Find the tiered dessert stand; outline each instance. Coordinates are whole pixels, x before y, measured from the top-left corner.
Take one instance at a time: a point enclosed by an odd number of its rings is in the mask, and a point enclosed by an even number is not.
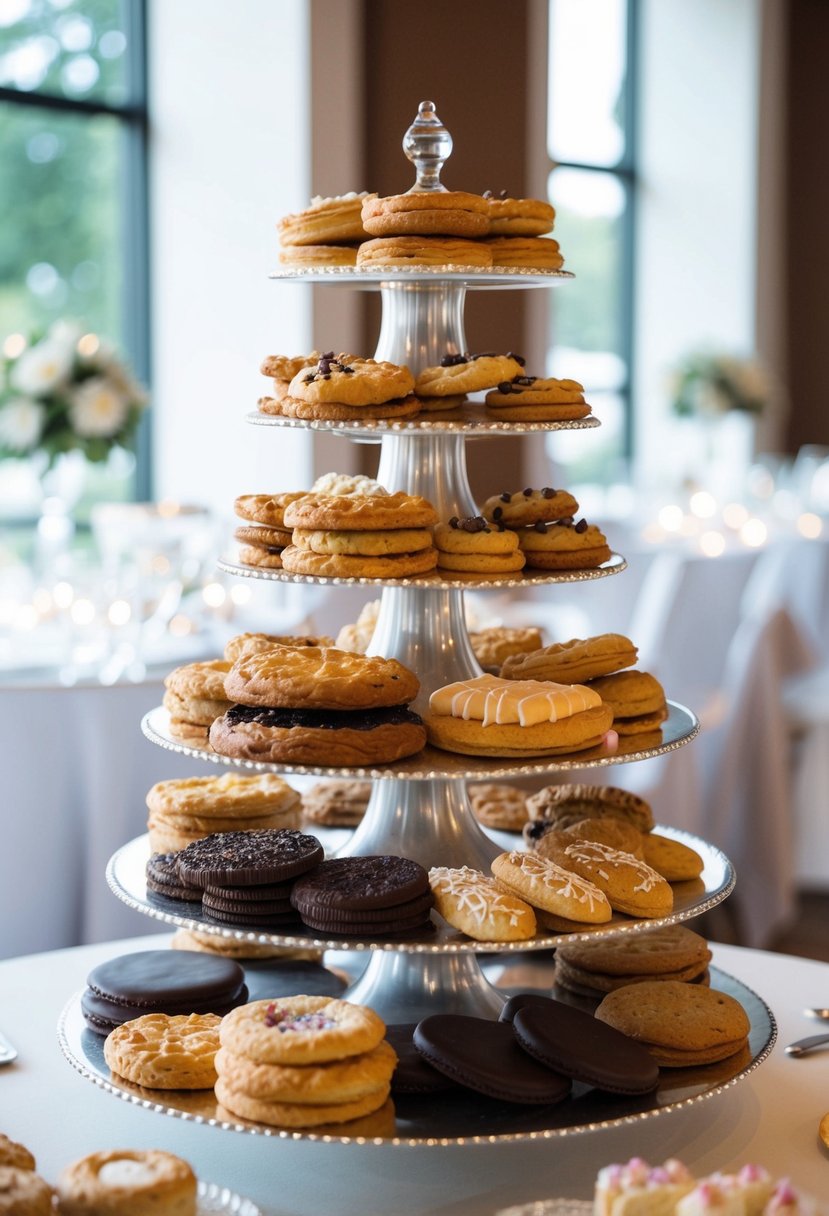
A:
[[[610,743],[572,756],[521,760],[470,757],[429,748],[404,761],[372,768],[329,768],[237,760],[183,745],[171,735],[165,710],[152,710],[141,724],[146,737],[160,746],[202,760],[246,770],[372,780],[373,791],[364,820],[337,855],[396,854],[433,866],[472,866],[488,873],[491,860],[504,849],[477,825],[466,794],[466,781],[548,775],[639,760],[667,753],[692,740],[700,728],[692,712],[671,701],[659,743],[632,751]],[[326,939],[307,930],[277,933],[220,927],[180,904],[148,897],[143,874],[149,847],[144,836],[127,844],[111,859],[106,876],[115,894],[129,905],[165,922],[244,940],[367,954],[368,965],[346,993],[347,999],[372,1006],[388,1023],[412,1022],[434,1012],[460,1012],[496,1018],[505,998],[485,977],[477,958],[498,955],[523,963],[566,939],[550,932],[516,943],[480,943],[445,926],[401,939]],[[435,574],[390,580],[298,576],[221,560],[222,570],[244,577],[314,583],[382,586],[380,610],[369,653],[396,658],[419,674],[422,693],[413,708],[424,708],[434,688],[481,674],[466,631],[463,591],[575,582],[612,576],[624,570],[625,560],[615,555],[598,570],[539,573],[490,580]],[[485,1126],[475,1096],[399,1113],[395,1143],[455,1143],[492,1137],[520,1139],[558,1135],[612,1124],[674,1108],[720,1090],[755,1067],[770,1051],[775,1034],[772,1014],[756,996],[728,976],[718,975],[717,983],[744,1002],[752,1023],[749,1058],[704,1079],[697,1070],[683,1070],[646,1099],[565,1103],[538,1111],[513,1111]],[[384,312],[375,358],[408,365],[413,372],[438,364],[447,352],[465,352],[464,305],[467,290],[546,287],[573,277],[562,271],[521,271],[454,267],[449,270],[371,270],[344,268],[278,271],[272,278],[380,290]],[[255,413],[247,421],[260,426],[310,427],[382,444],[378,480],[390,490],[422,495],[434,504],[441,519],[479,514],[466,477],[465,439],[597,426],[597,419],[507,424],[490,420],[480,406],[458,414],[428,415],[398,422],[308,422]],[[643,922],[617,916],[602,932],[620,935],[697,916],[725,899],[735,885],[732,866],[719,850],[690,835],[663,827],[664,832],[693,845],[706,863],[699,882],[675,885],[674,912],[660,920]],[[453,141],[426,101],[403,143],[418,172],[415,189],[440,189],[439,172]],[[92,1080],[130,1098],[94,1057],[95,1046],[80,1047],[77,1009],[62,1030],[65,1054]],[[211,1094],[200,1107],[190,1098],[182,1109],[171,1100],[165,1112],[220,1123]],[[286,1132],[237,1120],[225,1126],[287,1137],[318,1138],[314,1133]],[[333,1137],[350,1140],[347,1127]]]

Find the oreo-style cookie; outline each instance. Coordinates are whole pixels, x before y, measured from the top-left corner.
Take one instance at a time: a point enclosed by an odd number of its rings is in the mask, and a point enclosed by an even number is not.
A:
[[[464,1087],[500,1100],[524,1104],[550,1104],[563,1100],[570,1092],[571,1084],[569,1079],[532,1059],[518,1044],[511,1026],[505,1023],[457,1014],[439,1014],[428,1017],[417,1024],[413,1038],[415,1047],[428,1063]]]
[[[249,999],[242,967],[233,960],[193,951],[154,950],[138,952],[117,957],[95,967],[86,978],[88,986],[81,998],[81,1009],[87,1024],[98,1033],[106,1034],[124,1022],[151,1012],[175,1014],[215,1013],[221,1016]]]
[[[197,887],[184,883],[179,876],[177,870],[177,852],[151,854],[146,864],[146,885],[148,891],[172,899],[190,902],[199,902],[201,898],[201,890]]]
[[[249,916],[283,914],[289,914],[296,920],[296,913],[288,899],[262,900],[256,899],[248,901],[234,900],[229,900],[223,897],[205,893],[203,900],[203,911],[215,911],[222,912],[230,916],[235,915]]]
[[[610,1092],[635,1095],[651,1092],[659,1081],[659,1068],[652,1056],[645,1048],[617,1030],[587,1013],[550,998],[543,1004],[536,1002],[526,1004],[515,1013],[512,1024],[516,1040],[522,1049],[535,1059],[571,1078]]]
[[[456,1088],[456,1084],[451,1078],[431,1066],[415,1047],[413,1037],[416,1023],[386,1025],[386,1038],[397,1054],[398,1061],[391,1079],[391,1093],[404,1094],[426,1094],[440,1092]]]
[[[263,884],[279,884],[305,873],[321,862],[324,854],[322,845],[317,838],[294,829],[261,829],[250,831],[234,831],[215,833],[188,845],[178,855],[178,873],[183,882],[202,888],[209,886],[231,886],[240,887]]]
[[[235,886],[223,886],[216,884],[206,885],[203,890],[204,897],[219,898],[236,903],[244,903],[257,902],[261,900],[288,900],[294,883],[289,881],[284,883],[268,884],[257,884],[243,887]]]
[[[291,896],[292,903],[308,926],[320,932],[383,935],[417,927],[428,922],[433,900],[426,870],[416,862],[396,856],[368,856],[333,859],[322,863],[313,872],[295,883]]]
[[[242,912],[234,908],[230,911],[214,908],[203,907],[204,922],[218,923],[230,927],[234,926],[247,929],[256,928],[280,930],[284,927],[290,927],[299,928],[299,919],[295,911],[290,908],[286,911],[269,913],[261,911]]]

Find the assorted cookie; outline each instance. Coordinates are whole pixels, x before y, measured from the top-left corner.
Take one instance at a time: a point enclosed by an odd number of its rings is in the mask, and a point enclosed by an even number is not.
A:
[[[230,707],[224,691],[224,677],[231,665],[223,660],[216,659],[189,664],[176,668],[164,678],[165,691],[162,703],[169,714],[169,727],[171,735],[192,747],[206,747],[210,725]]]
[[[607,992],[646,980],[672,980],[690,983],[707,983],[711,952],[704,938],[684,925],[671,925],[643,931],[623,938],[600,938],[558,946],[555,957],[555,986],[580,995],[602,999]]]
[[[299,826],[301,815],[301,796],[280,777],[271,774],[249,775],[227,773],[219,776],[181,778],[157,782],[147,794],[146,801],[149,811],[148,826],[151,851],[160,855],[177,852],[212,833],[239,830],[294,828]],[[163,861],[155,860],[152,880],[163,885],[168,880]],[[188,898],[180,893],[172,897]]]
[[[331,197],[314,196],[308,207],[299,212],[282,216],[277,225],[280,243],[279,261],[284,265],[307,266],[354,266],[357,246],[367,235],[362,223],[362,206],[368,192],[350,192],[344,195]]]
[[[608,633],[585,639],[573,639],[566,642],[554,643],[530,653],[507,658],[501,669],[501,676],[506,679],[552,681],[564,684],[585,684],[589,681],[634,665],[638,655],[637,648],[631,640],[619,634]]]
[[[505,660],[512,655],[527,653],[541,648],[544,644],[541,630],[535,627],[514,627],[494,626],[469,632],[468,637],[477,661],[487,673],[498,675]]]
[[[518,538],[515,533],[492,526],[481,516],[461,519],[455,515],[445,524],[438,524],[434,530],[434,543],[437,550],[437,567],[455,574],[489,578],[514,575],[524,567],[526,559],[520,550]]]
[[[449,925],[475,940],[486,941],[508,941],[525,940],[534,936],[536,931],[536,918],[533,909],[526,901],[507,891],[495,879],[469,867],[452,868],[433,867],[428,876],[436,911]]]
[[[304,822],[316,826],[355,828],[363,819],[372,791],[371,782],[351,780],[322,780],[302,794],[302,813]]]
[[[359,421],[410,417],[418,412],[419,404],[413,393],[414,378],[408,368],[391,363],[342,355],[338,357],[327,351],[314,366],[300,370],[289,383],[286,393],[278,403],[278,410],[271,406],[268,412],[278,412],[287,417],[325,421]]]
[[[174,1154],[161,1150],[109,1149],[88,1154],[64,1168],[58,1178],[56,1187],[59,1212],[68,1216],[98,1216],[102,1212],[112,1216],[153,1216],[171,1212],[178,1216],[197,1216],[197,1179],[189,1163]]]
[[[414,390],[419,398],[454,396],[490,389],[500,382],[523,374],[525,359],[511,352],[504,354],[491,353],[450,353],[445,354],[439,365],[424,368],[416,378]]]
[[[415,861],[396,856],[356,856],[325,860],[309,874],[295,883],[291,895],[291,902],[305,925],[319,933],[378,936],[391,936],[408,930],[423,929],[429,922],[433,899],[427,871]]]
[[[467,785],[467,792],[473,815],[483,826],[502,831],[521,832],[528,821],[528,815],[525,791],[506,783],[482,782]]]
[[[577,420],[588,416],[592,413],[591,406],[584,400],[584,388],[580,383],[567,379],[543,378],[521,375],[512,379],[501,382],[485,398],[487,413],[493,418],[508,422],[565,421]]]
[[[213,1089],[216,1078],[214,1060],[219,1047],[219,1026],[222,1018],[214,1014],[181,1014],[151,1013],[132,1019],[115,1028],[104,1041],[104,1059],[115,1076],[146,1088],[185,1090]]]

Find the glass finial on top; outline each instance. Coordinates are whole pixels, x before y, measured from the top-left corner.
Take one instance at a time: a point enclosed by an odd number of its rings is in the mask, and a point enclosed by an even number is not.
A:
[[[435,104],[430,101],[421,101],[416,119],[406,132],[402,144],[406,156],[414,164],[416,171],[416,182],[407,193],[435,191],[447,191],[440,181],[441,168],[452,152],[453,144],[452,137],[435,112]]]

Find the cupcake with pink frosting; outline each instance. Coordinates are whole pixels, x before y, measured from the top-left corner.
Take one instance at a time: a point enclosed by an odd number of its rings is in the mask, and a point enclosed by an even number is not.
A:
[[[636,1157],[624,1164],[609,1165],[598,1172],[594,1192],[594,1216],[674,1216],[676,1205],[694,1187],[694,1179],[686,1167],[677,1159],[667,1159],[662,1166],[651,1167],[644,1159]]]

